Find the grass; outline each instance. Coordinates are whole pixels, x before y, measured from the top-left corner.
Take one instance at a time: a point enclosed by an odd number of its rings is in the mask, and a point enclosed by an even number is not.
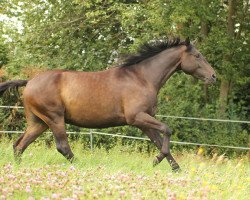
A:
[[[117,146],[108,152],[103,149],[96,149],[92,152],[78,143],[71,143],[72,149],[76,156],[76,160],[72,163],[67,162],[56,150],[54,146],[48,149],[44,144],[38,143],[33,144],[24,152],[22,163],[18,165],[14,161],[12,149],[12,142],[4,139],[0,144],[0,199],[66,199],[155,199],[231,199],[244,200],[250,196],[250,164],[246,157],[234,159],[228,159],[222,156],[214,156],[212,159],[207,157],[199,156],[191,152],[174,153],[176,158],[183,170],[178,173],[173,173],[165,160],[153,169],[152,165],[153,155],[132,151],[129,146],[125,147]]]

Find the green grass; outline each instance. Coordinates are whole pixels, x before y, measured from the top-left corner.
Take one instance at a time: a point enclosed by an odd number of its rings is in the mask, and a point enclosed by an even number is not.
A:
[[[172,173],[167,161],[163,161],[157,167],[153,168],[152,163],[154,156],[144,153],[135,152],[128,146],[124,147],[118,146],[108,152],[103,149],[96,149],[92,152],[78,143],[70,143],[77,159],[72,163],[67,162],[56,150],[55,147],[47,148],[44,144],[36,143],[32,144],[25,152],[19,165],[14,162],[11,141],[5,140],[0,143],[0,199],[90,199],[198,199],[247,199],[250,195],[250,164],[246,157],[234,159],[230,159],[220,156],[215,156],[211,159],[207,157],[199,156],[191,152],[174,153],[174,154],[182,169],[181,173]]]

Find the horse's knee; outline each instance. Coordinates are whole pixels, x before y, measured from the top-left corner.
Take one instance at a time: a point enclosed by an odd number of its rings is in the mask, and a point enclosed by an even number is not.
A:
[[[161,127],[161,130],[163,134],[165,134],[170,137],[171,136],[173,132],[167,125],[163,124]]]

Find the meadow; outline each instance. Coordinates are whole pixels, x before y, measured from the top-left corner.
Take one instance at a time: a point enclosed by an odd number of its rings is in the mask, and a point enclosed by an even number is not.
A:
[[[96,148],[92,151],[77,142],[71,142],[72,149],[77,159],[72,163],[68,162],[58,153],[53,145],[49,148],[41,142],[33,143],[24,154],[21,164],[15,164],[12,149],[12,141],[1,139],[0,144],[0,199],[26,199],[30,200],[39,199],[45,200],[54,199],[62,199],[66,200],[81,199],[166,199],[171,200],[180,199],[230,199],[245,200],[250,197],[250,164],[248,159],[244,156],[232,159],[217,155],[209,156],[211,157],[198,155],[193,151],[174,152],[174,155],[182,168],[182,171],[177,173],[172,172],[166,160],[156,167],[152,167],[152,161],[155,154],[143,153],[131,148],[131,146],[121,146],[119,145],[108,151],[101,148]]]

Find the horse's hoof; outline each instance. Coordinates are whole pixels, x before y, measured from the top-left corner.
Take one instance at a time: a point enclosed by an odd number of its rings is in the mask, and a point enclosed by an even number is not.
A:
[[[72,163],[76,163],[79,162],[79,159],[75,157],[73,157],[72,162]]]
[[[173,169],[172,167],[172,172],[176,173],[180,173],[182,171],[181,168],[179,168]]]
[[[155,159],[154,157],[153,163],[153,167],[154,167],[160,163],[157,157]]]
[[[17,151],[14,151],[14,160],[16,164],[21,164],[22,158],[21,157],[21,153]]]
[[[181,169],[179,165],[177,164],[176,164],[172,166],[172,171],[176,173],[179,172],[181,172]]]
[[[77,162],[77,158],[73,156],[74,157],[68,158],[68,160],[70,163],[74,163]]]

